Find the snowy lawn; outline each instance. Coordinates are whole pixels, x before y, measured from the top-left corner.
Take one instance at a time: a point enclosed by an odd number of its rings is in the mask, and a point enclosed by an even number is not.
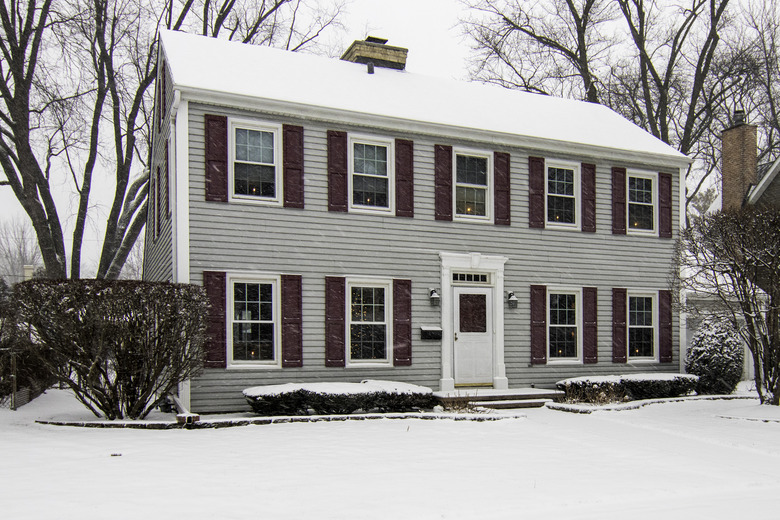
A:
[[[18,411],[0,410],[0,517],[11,519],[140,519],[167,518],[214,519],[517,519],[556,518],[577,519],[738,518],[746,513],[763,518],[778,518],[780,506],[780,409],[760,407],[756,400],[694,401],[651,405],[637,410],[580,415],[544,409],[524,410],[526,417],[492,422],[462,422],[412,419],[264,425],[202,430],[137,430],[60,427],[32,423],[35,418],[84,415],[65,392],[51,391]]]

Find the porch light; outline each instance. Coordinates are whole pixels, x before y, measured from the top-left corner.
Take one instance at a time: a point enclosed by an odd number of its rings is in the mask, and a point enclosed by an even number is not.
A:
[[[430,290],[429,288],[429,296],[430,302],[432,306],[439,306],[440,304],[441,298],[439,294],[435,288],[431,288]]]
[[[509,291],[507,295],[507,303],[509,308],[517,308],[518,302],[518,300],[513,291]]]

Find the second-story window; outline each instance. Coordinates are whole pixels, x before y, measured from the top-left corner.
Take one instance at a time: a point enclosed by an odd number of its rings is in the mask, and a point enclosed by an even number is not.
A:
[[[492,219],[491,210],[490,183],[491,179],[490,170],[490,155],[463,153],[455,153],[455,190],[454,194],[455,204],[455,214],[457,218],[487,220]]]
[[[241,200],[278,203],[281,199],[279,177],[280,173],[279,129],[275,126],[242,121],[233,121],[231,125],[231,179],[232,189],[231,194],[233,199]]]
[[[350,136],[350,211],[385,212],[391,212],[394,205],[394,178],[393,149],[391,141],[372,137]]]
[[[567,163],[556,163],[549,160],[546,170],[546,209],[547,213],[546,222],[549,227],[559,226],[569,228],[579,228],[579,204],[578,195],[580,190],[579,183],[579,166]]]
[[[627,180],[627,187],[628,217],[627,228],[629,232],[633,231],[641,233],[651,233],[656,231],[656,212],[655,207],[657,203],[657,194],[656,179],[655,175],[633,174],[629,173]]]

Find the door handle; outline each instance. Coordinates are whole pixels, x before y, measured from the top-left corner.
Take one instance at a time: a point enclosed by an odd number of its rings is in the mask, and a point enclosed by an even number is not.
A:
[[[456,333],[454,333],[454,341],[457,341],[458,339],[458,334]]]

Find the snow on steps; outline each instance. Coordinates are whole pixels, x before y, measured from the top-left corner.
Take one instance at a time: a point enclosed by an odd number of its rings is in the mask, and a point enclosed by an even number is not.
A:
[[[496,409],[533,408],[543,407],[547,403],[560,401],[564,396],[563,391],[529,388],[499,390],[491,388],[459,388],[453,391],[434,393],[444,405],[458,403],[465,404],[464,401],[473,406]]]

